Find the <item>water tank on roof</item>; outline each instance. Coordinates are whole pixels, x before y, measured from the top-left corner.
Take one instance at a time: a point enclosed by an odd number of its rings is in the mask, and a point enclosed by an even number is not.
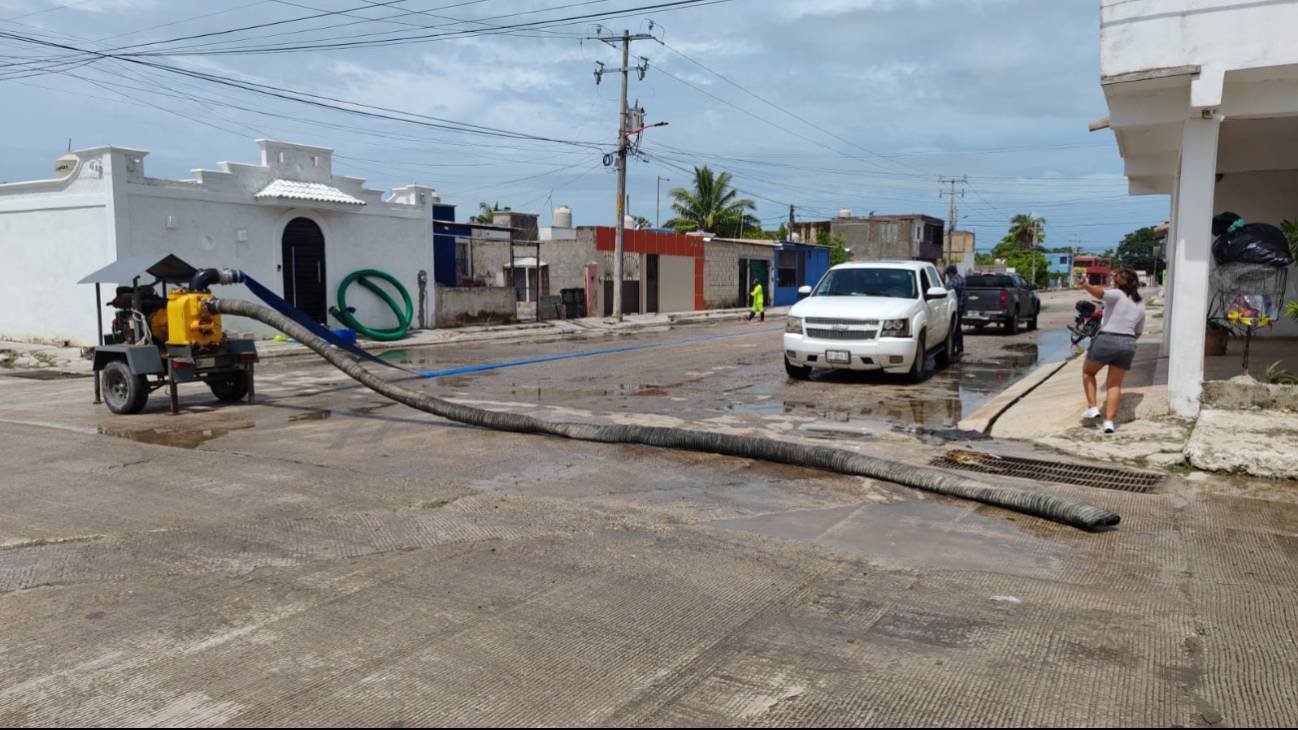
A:
[[[850,218],[852,215],[852,211],[847,208],[843,208],[839,210],[838,215],[839,218]]]
[[[69,152],[62,156],[56,160],[55,171],[56,179],[61,179],[67,177],[74,171],[79,160],[77,155],[69,151]]]
[[[629,215],[624,215],[624,229],[636,229],[636,223],[635,218]]]
[[[553,225],[559,228],[572,228],[572,213],[570,208],[566,206],[560,206],[555,209]]]
[[[796,243],[800,243],[802,239],[801,234],[797,232],[793,232],[790,237],[791,242]]]

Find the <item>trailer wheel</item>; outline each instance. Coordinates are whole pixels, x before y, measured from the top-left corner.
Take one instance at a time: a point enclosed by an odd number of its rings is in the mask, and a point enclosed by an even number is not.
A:
[[[249,383],[247,373],[242,371],[223,375],[210,377],[207,382],[212,392],[219,400],[229,402],[242,400],[249,393]]]
[[[124,361],[116,360],[108,364],[102,371],[102,398],[112,413],[125,415],[139,413],[147,403],[149,390],[145,377],[133,374]]]

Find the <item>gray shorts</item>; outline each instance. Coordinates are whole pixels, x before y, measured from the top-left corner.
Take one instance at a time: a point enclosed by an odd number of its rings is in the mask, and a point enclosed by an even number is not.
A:
[[[1131,370],[1136,350],[1136,341],[1134,337],[1102,332],[1094,337],[1087,354],[1087,359],[1103,366],[1110,366],[1125,370]]]

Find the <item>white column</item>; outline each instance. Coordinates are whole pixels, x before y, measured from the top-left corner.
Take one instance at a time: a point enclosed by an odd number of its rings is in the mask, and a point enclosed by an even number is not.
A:
[[[1172,411],[1181,416],[1195,416],[1199,413],[1204,367],[1203,355],[1209,296],[1211,221],[1213,217],[1219,122],[1192,117],[1184,125],[1180,170],[1177,186],[1176,237],[1172,275],[1173,318],[1166,323],[1170,333],[1170,344],[1168,396]]]
[[[1171,322],[1173,318],[1174,304],[1173,297],[1174,281],[1173,266],[1178,232],[1177,217],[1179,213],[1178,199],[1179,195],[1179,179],[1172,186],[1169,229],[1162,254],[1165,260],[1166,270],[1165,279],[1168,283],[1164,290],[1164,326],[1162,343],[1160,349],[1160,359],[1169,357],[1171,346]]]

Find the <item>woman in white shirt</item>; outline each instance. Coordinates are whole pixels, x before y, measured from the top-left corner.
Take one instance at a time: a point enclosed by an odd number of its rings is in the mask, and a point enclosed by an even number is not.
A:
[[[1108,290],[1088,284],[1083,276],[1079,278],[1079,284],[1091,295],[1106,302],[1100,331],[1093,339],[1084,364],[1083,383],[1089,407],[1082,414],[1083,419],[1094,419],[1101,415],[1097,402],[1097,374],[1107,366],[1104,433],[1111,434],[1115,431],[1114,420],[1121,398],[1121,386],[1133,363],[1137,341],[1144,333],[1145,307],[1138,289],[1139,282],[1134,270],[1123,268],[1114,273],[1113,280],[1116,288]]]

